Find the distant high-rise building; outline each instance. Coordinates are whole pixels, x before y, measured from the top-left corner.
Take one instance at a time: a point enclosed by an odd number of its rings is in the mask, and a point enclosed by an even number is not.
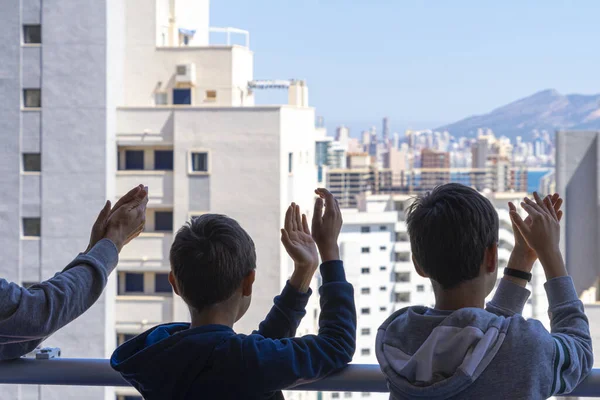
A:
[[[392,136],[393,138],[392,144],[394,149],[398,149],[400,144],[400,138],[399,133],[395,132],[394,132]]]
[[[346,126],[341,126],[336,129],[336,133],[335,140],[343,144],[347,144],[349,139],[349,130]]]
[[[384,117],[383,119],[382,136],[383,143],[387,146],[389,142],[390,136],[389,121],[388,117]]]

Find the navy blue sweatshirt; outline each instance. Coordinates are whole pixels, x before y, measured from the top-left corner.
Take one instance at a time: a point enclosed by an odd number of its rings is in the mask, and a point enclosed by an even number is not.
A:
[[[190,329],[190,325],[186,323],[174,323],[157,326],[118,347],[111,357],[111,367],[117,371],[148,400],[219,399],[269,399],[281,396],[279,391],[305,382],[320,379],[350,363],[355,350],[356,316],[352,284],[347,283],[342,261],[330,261],[321,264],[322,285],[319,290],[321,310],[318,335],[308,335],[293,339],[300,321],[305,314],[305,309],[310,293],[300,293],[288,283],[280,295],[275,298],[273,307],[258,329],[250,335],[236,334],[230,327],[222,325],[208,325]]]

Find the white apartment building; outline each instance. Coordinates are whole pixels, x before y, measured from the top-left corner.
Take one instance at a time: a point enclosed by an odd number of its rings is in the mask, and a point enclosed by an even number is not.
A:
[[[254,239],[258,255],[257,278],[252,307],[236,328],[239,332],[251,332],[266,314],[293,267],[278,239],[287,203],[295,201],[310,211],[316,182],[314,110],[308,106],[307,89],[303,82],[289,82],[289,105],[255,106],[252,88],[254,53],[249,49],[248,34],[241,30],[241,45],[231,44],[229,38],[240,30],[209,28],[209,0],[19,0],[0,4],[0,120],[1,128],[0,190],[0,275],[17,283],[39,282],[52,276],[87,246],[91,226],[106,199],[114,200],[140,182],[149,186],[148,222],[145,233],[125,247],[104,295],[86,314],[48,339],[45,344],[60,347],[64,357],[108,358],[118,343],[159,323],[190,318],[182,301],[174,298],[166,279],[169,269],[168,252],[175,230],[192,216],[208,212],[224,213],[238,220]],[[0,399],[115,399],[114,388],[4,386],[0,391]],[[212,45],[208,33],[226,34],[226,45]],[[117,389],[117,396],[134,395],[130,389]]]

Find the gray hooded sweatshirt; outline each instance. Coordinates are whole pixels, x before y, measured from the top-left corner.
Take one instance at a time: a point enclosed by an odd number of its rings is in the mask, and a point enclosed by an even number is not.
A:
[[[557,394],[570,393],[587,375],[593,367],[593,354],[588,322],[570,277],[559,277],[546,282],[545,287],[548,296],[551,333],[539,321],[532,319],[526,320],[520,315],[530,293],[526,289],[502,278],[494,297],[485,309],[467,308],[452,311],[441,311],[419,306],[405,308],[392,314],[378,330],[376,341],[376,355],[388,383],[392,399],[544,399]]]
[[[118,260],[118,250],[109,239],[102,239],[86,254],[81,254],[51,279],[26,288],[0,278],[0,360],[14,359],[34,350],[44,339],[75,319],[92,306],[102,293],[110,273],[116,267]]]

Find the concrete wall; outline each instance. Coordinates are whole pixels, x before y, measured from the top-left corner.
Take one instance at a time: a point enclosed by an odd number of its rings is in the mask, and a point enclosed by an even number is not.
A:
[[[565,198],[563,222],[561,226],[561,246],[568,270],[574,281],[577,290],[579,294],[594,285],[600,274],[599,260],[600,238],[599,226],[600,208],[600,190],[599,158],[600,150],[600,131],[563,131],[557,133],[557,152],[556,181],[557,191]]]

